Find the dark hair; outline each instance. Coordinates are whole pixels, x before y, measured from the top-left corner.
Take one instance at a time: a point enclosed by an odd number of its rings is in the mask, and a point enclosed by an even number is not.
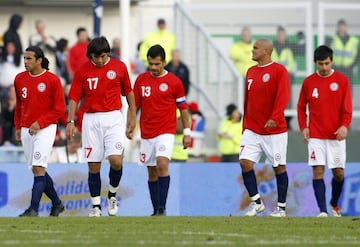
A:
[[[337,25],[347,25],[347,24],[345,20],[346,19],[339,19],[337,23]]]
[[[90,41],[87,48],[87,56],[90,60],[91,58],[91,54],[93,54],[96,56],[98,56],[105,52],[106,53],[110,53],[111,47],[110,49],[110,45],[106,38],[103,36],[99,36],[101,37],[97,37]]]
[[[285,28],[283,26],[279,25],[277,28],[277,32],[285,32]]]
[[[161,18],[159,19],[158,19],[157,23],[158,25],[165,24],[166,24],[166,23],[165,19]]]
[[[17,14],[13,14],[10,19],[9,24],[9,28],[12,30],[17,30],[20,26],[21,22],[22,24],[23,18],[21,15]]]
[[[329,47],[325,45],[320,45],[322,46],[317,47],[314,52],[314,62],[319,61],[325,60],[326,58],[330,58],[331,62],[333,59],[333,50]]]
[[[68,40],[64,38],[60,38],[62,39],[59,39],[56,43],[57,50],[61,51],[62,53],[68,45]]]
[[[165,51],[163,47],[161,45],[157,44],[158,45],[154,45],[150,47],[147,53],[147,57],[154,58],[158,57],[159,56],[160,56],[162,61],[164,61],[166,57],[165,55]]]
[[[232,104],[227,105],[226,110],[226,116],[231,117],[231,116],[233,112],[233,111],[237,109],[237,106],[236,105],[231,103]]]
[[[45,56],[43,51],[40,47],[36,46],[30,46],[24,51],[31,51],[35,53],[35,58],[37,59],[42,58],[41,67],[47,70],[49,70],[49,61]]]
[[[79,27],[76,31],[76,33],[77,37],[80,33],[85,31],[86,33],[86,29],[83,27]]]

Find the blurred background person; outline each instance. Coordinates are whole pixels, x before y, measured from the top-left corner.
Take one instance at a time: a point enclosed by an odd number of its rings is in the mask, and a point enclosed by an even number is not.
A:
[[[16,57],[19,52],[14,42],[13,43],[12,41],[7,43],[5,49],[6,57],[3,57],[0,61],[0,97],[5,100],[7,99],[10,86],[12,86],[16,75],[24,70],[23,63],[23,57],[20,57],[19,64],[17,63],[17,59]]]
[[[49,61],[49,69],[53,72],[55,72],[56,68],[55,56],[56,48],[56,42],[57,42],[54,36],[50,35],[46,35],[45,31],[46,29],[46,25],[44,21],[39,19],[35,21],[35,25],[36,33],[29,36],[29,46],[39,46],[44,52]]]
[[[198,104],[193,101],[188,103],[188,106],[191,117],[191,143],[189,149],[189,153],[190,157],[198,158],[203,156],[205,155],[204,151],[205,145],[204,146],[205,130],[205,125],[206,121],[204,116],[200,110]]]
[[[56,59],[56,73],[60,78],[64,87],[72,83],[71,82],[70,75],[67,67],[68,53],[69,49],[68,46],[68,40],[64,38],[60,38],[57,42],[56,47],[56,51],[55,55]]]
[[[119,38],[114,38],[112,42],[112,44],[110,52],[110,57],[114,58],[118,60],[122,59],[121,58],[121,42]]]
[[[181,55],[180,50],[176,49],[173,49],[171,55],[172,53],[172,58],[168,64],[165,67],[166,70],[175,74],[182,82],[184,86],[186,96],[188,95],[190,86],[190,75],[189,71],[188,66],[181,61]]]
[[[10,19],[9,26],[7,30],[3,35],[3,41],[4,47],[7,47],[8,42],[11,42],[15,45],[16,49],[15,50],[15,54],[13,54],[13,61],[16,66],[20,66],[23,52],[23,49],[20,35],[19,35],[18,31],[21,27],[23,22],[23,18],[21,15],[17,14],[13,14]],[[6,61],[8,54],[8,53],[5,48],[4,51],[2,53],[2,61]]]
[[[2,130],[2,139],[0,135],[0,145],[16,145],[15,134],[14,114],[15,110],[16,102],[16,98],[15,89],[13,85],[11,85],[8,89],[7,98],[1,98],[1,108],[0,123]]]
[[[348,32],[348,25],[344,19],[340,19],[337,23],[337,28],[336,32],[332,37],[327,39],[326,44],[332,48],[334,52],[333,61],[333,69],[343,73],[349,78],[351,85],[355,84],[354,83],[353,78],[355,70],[356,65],[359,60],[360,55],[359,52],[360,48],[359,47],[359,41],[358,37],[354,35],[350,35]]]
[[[141,40],[137,45],[137,49],[132,63],[133,65],[133,70],[132,72],[136,75],[138,75],[145,72],[147,69],[147,68],[144,62],[141,60],[140,55],[140,49],[142,42]]]
[[[189,158],[189,152],[188,148],[184,150],[183,142],[184,134],[183,136],[184,126],[182,122],[180,111],[178,108],[176,111],[176,131],[174,141],[174,146],[171,158],[171,162],[186,162]],[[190,117],[189,120],[189,124],[190,126],[191,119]]]
[[[251,31],[250,27],[246,26],[241,30],[240,40],[234,43],[231,47],[229,53],[231,58],[239,72],[242,77],[245,78],[247,70],[251,67],[251,66],[256,64],[256,62],[252,60],[252,54],[253,44]]]
[[[75,132],[74,136],[70,139],[68,139],[66,145],[53,147],[51,154],[50,153],[49,163],[83,163],[85,162],[81,146],[82,145],[80,132]]]
[[[219,146],[219,150],[221,155],[221,162],[239,162],[239,156],[240,146],[242,135],[242,116],[238,108],[235,104],[229,104],[226,108],[226,117],[222,121],[218,133]]]
[[[161,18],[157,20],[157,30],[148,34],[142,42],[141,46],[140,47],[140,58],[147,67],[148,63],[147,58],[147,53],[150,47],[157,44],[161,45],[164,48],[165,52],[166,60],[169,61],[172,59],[171,51],[175,49],[176,47],[176,39],[174,34],[168,31],[166,27],[166,23],[165,19]]]
[[[87,31],[84,27],[79,27],[76,31],[77,40],[76,44],[71,47],[69,51],[68,58],[68,71],[71,77],[71,79],[74,73],[80,66],[88,61],[88,59],[86,55],[87,49],[87,47],[89,43],[89,37]]]
[[[277,28],[276,35],[276,39],[273,43],[272,61],[277,62],[281,64],[286,68],[288,72],[290,77],[290,82],[292,86],[294,84],[295,76],[296,62],[293,48],[295,44],[290,43],[288,40],[286,31],[284,27],[282,26],[278,26]],[[288,130],[291,130],[291,126],[290,122],[292,118],[292,116],[286,116],[287,126],[288,126]],[[290,96],[290,100],[287,109],[292,109],[293,107],[292,103],[292,99]]]

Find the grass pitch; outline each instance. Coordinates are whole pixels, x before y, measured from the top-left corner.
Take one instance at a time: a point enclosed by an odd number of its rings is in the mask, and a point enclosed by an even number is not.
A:
[[[105,217],[99,218],[77,217],[66,217],[52,218],[48,217],[28,218],[0,218],[0,246],[85,246],[122,246],[126,247],[141,246],[164,246],[168,247],[179,246],[191,247],[196,246],[302,246],[360,246],[360,218],[354,217],[330,218],[309,218],[293,217],[281,218],[259,217],[171,217]]]

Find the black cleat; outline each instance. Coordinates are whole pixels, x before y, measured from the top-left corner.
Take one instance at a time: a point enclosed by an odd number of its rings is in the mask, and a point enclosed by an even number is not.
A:
[[[166,216],[166,210],[164,208],[160,208],[157,210],[157,214],[155,215],[160,216]]]
[[[59,216],[59,214],[63,212],[65,208],[63,204],[59,204],[61,205],[52,206],[51,211],[49,215],[49,216],[53,216],[55,217]]]
[[[26,209],[23,213],[18,216],[21,217],[37,217],[38,215],[38,211],[37,213],[34,209],[30,208],[27,208],[29,209]]]
[[[149,216],[166,216],[166,210],[162,208],[160,208],[155,211],[154,212],[154,213]]]

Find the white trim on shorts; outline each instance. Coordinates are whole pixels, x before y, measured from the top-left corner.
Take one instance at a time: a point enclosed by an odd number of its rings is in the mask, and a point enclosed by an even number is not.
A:
[[[57,126],[55,123],[37,131],[36,135],[30,135],[29,128],[23,127],[21,129],[21,140],[24,152],[25,158],[26,156],[27,163],[30,167],[35,166],[47,167],[48,163],[55,139]]]
[[[266,135],[260,135],[248,129],[246,129],[243,134],[241,143],[240,148],[239,159],[246,159],[251,161],[255,163],[259,162],[263,153],[265,154],[266,158],[265,163],[270,164],[274,167],[278,167],[280,165],[286,165],[287,144],[288,138],[288,132],[278,134]]]
[[[325,166],[327,163],[328,169],[341,168],[345,168],[346,158],[346,140],[338,141],[339,140],[326,139],[310,138],[308,144],[308,162],[309,166],[314,166],[321,165]]]
[[[156,137],[148,139],[141,139],[140,148],[140,154],[139,165],[146,166],[155,166],[157,165],[156,158],[160,156],[165,157],[171,160],[171,158],[174,146],[175,140],[175,135],[173,134],[163,134]]]

